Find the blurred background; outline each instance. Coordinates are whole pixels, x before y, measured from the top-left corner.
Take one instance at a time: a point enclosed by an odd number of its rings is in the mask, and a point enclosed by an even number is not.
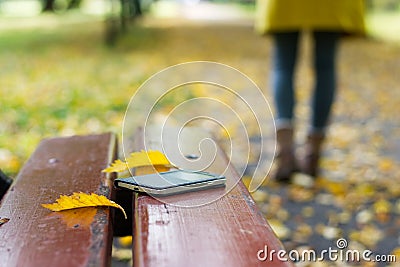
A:
[[[262,88],[267,86],[269,51],[269,39],[253,34],[253,23],[255,4],[253,0],[219,0],[211,1],[189,0],[143,0],[137,3],[124,0],[0,0],[0,93],[0,167],[9,175],[14,176],[40,139],[56,135],[84,134],[103,131],[112,131],[119,133],[124,112],[130,98],[141,83],[156,72],[170,65],[193,60],[211,60],[231,65],[246,73]],[[400,43],[400,0],[368,0],[366,13],[369,38],[393,45]],[[376,52],[366,49],[365,54]],[[377,54],[377,64],[380,59]]]
[[[131,97],[142,83],[156,72],[175,64],[197,60],[217,61],[234,67],[246,74],[259,86],[270,101],[269,75],[271,42],[270,37],[257,35],[253,28],[255,5],[253,0],[218,0],[211,1],[189,0],[120,0],[0,0],[0,168],[13,179],[41,139],[49,137],[96,133],[111,131],[121,136],[124,113]],[[339,237],[346,237],[352,246],[360,249],[367,248],[380,253],[400,255],[400,139],[400,121],[398,114],[400,101],[400,0],[367,0],[366,13],[368,36],[364,38],[345,38],[341,44],[338,61],[339,81],[338,99],[334,109],[333,122],[322,162],[322,175],[313,189],[305,186],[300,176],[299,183],[285,187],[271,183],[266,184],[252,195],[287,249],[310,247],[326,248]],[[307,103],[313,81],[310,59],[310,43],[306,34],[302,40],[300,68],[297,74],[298,100],[300,138],[305,135],[308,110]],[[115,258],[129,261],[130,248],[126,251],[115,249]],[[131,236],[115,245],[129,247]],[[247,184],[251,178],[251,171],[242,179]],[[259,139],[253,136],[249,141],[257,145]],[[230,125],[230,134],[234,135],[236,125]]]

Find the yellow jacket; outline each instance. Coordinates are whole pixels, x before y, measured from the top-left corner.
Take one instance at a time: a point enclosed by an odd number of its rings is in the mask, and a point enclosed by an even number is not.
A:
[[[256,31],[262,34],[271,32],[307,29],[328,30],[340,31],[346,33],[365,34],[364,13],[364,0],[257,0],[257,9],[255,23]]]

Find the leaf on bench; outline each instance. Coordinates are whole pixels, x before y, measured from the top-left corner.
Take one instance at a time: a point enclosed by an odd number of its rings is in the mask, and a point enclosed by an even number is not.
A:
[[[7,218],[0,218],[0,226],[8,222],[10,220]]]
[[[122,172],[128,169],[129,168],[127,163],[118,159],[114,161],[110,166],[103,170],[101,171],[104,172],[110,173],[113,172]]]
[[[167,170],[172,166],[171,164],[164,154],[159,151],[151,151],[153,150],[145,151],[143,150],[139,152],[134,152],[130,154],[130,155],[126,160],[126,162],[122,161],[118,159],[113,162],[110,166],[101,172],[122,172],[132,168],[147,166],[154,166],[158,170],[163,170],[161,171]]]
[[[62,222],[69,228],[89,228],[93,222],[95,217],[97,213],[97,208],[99,207],[84,207],[82,208],[63,210],[59,212],[56,212],[49,214],[49,217],[61,219]]]
[[[123,213],[126,220],[127,216],[123,208],[118,204],[113,201],[108,199],[104,196],[95,194],[94,193],[88,194],[81,192],[77,193],[75,192],[70,196],[62,195],[57,199],[55,203],[49,204],[42,204],[42,206],[53,211],[60,211],[78,208],[88,207],[107,206],[114,207],[120,209]]]

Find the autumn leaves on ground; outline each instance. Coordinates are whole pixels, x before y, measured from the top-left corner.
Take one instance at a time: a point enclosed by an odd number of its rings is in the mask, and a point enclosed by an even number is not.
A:
[[[103,42],[103,22],[90,21],[80,24],[68,23],[58,27],[14,28],[0,32],[0,116],[0,167],[6,172],[14,176],[42,138],[61,135],[84,134],[112,131],[120,134],[124,113],[129,100],[141,83],[155,73],[174,64],[197,60],[206,60],[224,63],[240,70],[256,82],[270,101],[271,95],[269,86],[270,39],[255,35],[250,21],[246,20],[233,22],[188,21],[181,19],[154,19],[145,18],[135,22],[125,35],[121,37],[113,48],[106,47]],[[330,246],[336,249],[336,239],[343,238],[347,239],[350,248],[361,250],[369,249],[376,254],[396,254],[400,259],[400,140],[400,131],[398,113],[400,102],[400,46],[371,39],[345,39],[341,44],[338,61],[338,93],[331,126],[322,161],[322,174],[313,186],[303,182],[303,177],[297,177],[298,183],[285,186],[267,182],[252,195],[287,249],[326,249]],[[298,120],[297,126],[299,130],[296,137],[300,150],[305,134],[309,109],[307,104],[314,75],[310,66],[311,45],[306,34],[302,41],[301,58],[297,74]],[[244,176],[243,181],[248,183],[249,177]],[[320,261],[319,266],[328,266]]]

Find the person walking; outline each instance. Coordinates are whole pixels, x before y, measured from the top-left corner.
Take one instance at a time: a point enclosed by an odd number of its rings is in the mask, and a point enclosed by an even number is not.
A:
[[[277,157],[277,167],[274,177],[277,181],[284,182],[290,181],[291,175],[298,170],[313,177],[318,176],[318,164],[320,156],[321,147],[325,138],[330,114],[336,91],[336,79],[335,62],[338,39],[345,34],[365,34],[364,15],[364,0],[257,0],[256,30],[262,34],[271,34],[273,38],[273,63],[271,75],[274,102],[276,111]],[[298,49],[299,37],[304,30],[310,31],[314,42],[314,69],[316,79],[311,104],[312,115],[305,148],[305,152],[300,161],[296,161],[294,149],[294,109],[296,104],[294,82],[294,75]]]

